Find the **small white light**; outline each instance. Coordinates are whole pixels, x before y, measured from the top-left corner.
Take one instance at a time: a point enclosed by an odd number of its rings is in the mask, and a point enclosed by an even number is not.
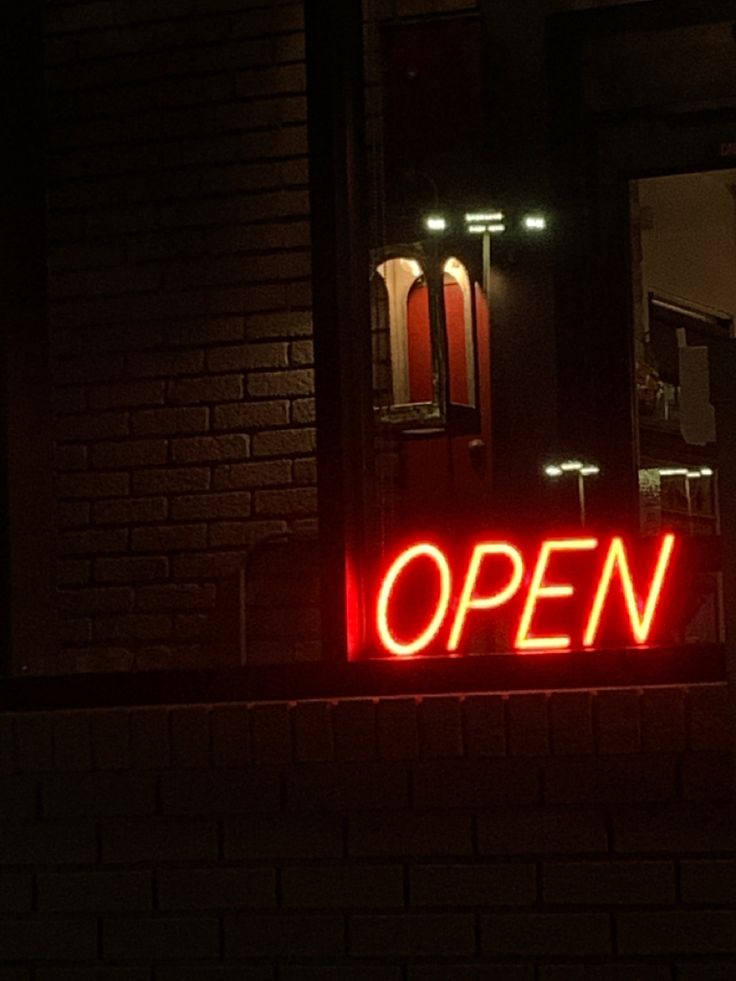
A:
[[[549,465],[544,468],[545,474],[550,477],[557,477],[562,475],[563,471],[559,466],[555,465]]]
[[[483,233],[489,230],[487,225],[482,224],[472,224],[467,227],[467,231],[470,233],[477,234]]]
[[[503,212],[499,211],[493,212],[465,213],[465,220],[467,223],[488,222],[501,222],[504,218]]]
[[[700,470],[693,470],[691,471],[687,471],[686,475],[688,479],[699,479],[702,475]]]
[[[491,233],[501,233],[505,231],[506,226],[502,223],[494,223],[487,226],[487,230]]]
[[[569,460],[560,464],[560,467],[563,472],[569,472],[580,471],[583,469],[583,465],[580,461],[576,460]]]
[[[547,225],[546,218],[541,215],[531,214],[524,217],[523,222],[524,227],[528,230],[540,231],[546,229]]]
[[[713,476],[714,472],[712,468],[708,467],[700,467],[700,474],[705,477]]]
[[[659,470],[659,475],[662,477],[683,476],[687,476],[688,472],[686,468],[663,468]]]
[[[584,465],[579,471],[582,476],[596,475],[600,473],[600,468],[596,465]]]
[[[446,219],[440,216],[430,216],[425,219],[425,225],[428,230],[433,231],[445,231],[447,227],[447,223]]]

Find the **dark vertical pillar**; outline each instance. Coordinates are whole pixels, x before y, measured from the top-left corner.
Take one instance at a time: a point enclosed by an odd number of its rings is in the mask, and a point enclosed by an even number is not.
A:
[[[313,300],[316,374],[319,522],[322,575],[322,631],[325,657],[338,659],[345,656],[348,627],[359,629],[363,618],[358,605],[348,618],[345,598],[348,584],[356,605],[359,599],[362,557],[372,437],[370,317],[367,233],[367,195],[365,166],[362,4],[357,0],[326,4],[317,0],[305,0],[309,130]]]
[[[518,251],[500,236],[491,249],[492,274],[490,295],[494,513],[496,518],[528,523],[538,517],[544,522],[545,487],[540,477],[541,466],[556,441],[557,401],[552,266],[558,218],[550,196],[549,121],[545,49],[545,8],[541,0],[519,0],[513,3],[484,0],[481,5],[488,41],[487,87],[490,152],[487,171],[487,207],[497,207],[507,214],[507,239],[520,234],[516,225],[524,213],[542,211],[550,218],[550,232],[537,241],[522,240]]]
[[[549,133],[547,69],[545,53],[545,5],[542,0],[515,0],[508,2],[481,0],[481,8],[488,40],[487,84],[489,105],[487,113],[490,149],[488,179],[488,193],[499,195],[487,201],[487,206],[508,207],[515,204],[533,210],[548,202],[548,144]]]
[[[552,115],[552,160],[558,221],[555,287],[555,303],[560,447],[564,453],[585,456],[601,467],[590,514],[593,524],[614,520],[619,528],[637,529],[638,497],[636,466],[636,438],[633,393],[633,338],[630,303],[628,177],[630,164],[617,128],[609,132],[586,111],[584,42],[591,25],[582,15],[570,14],[551,19],[549,34]]]
[[[629,256],[630,221],[628,180],[623,172],[606,173],[600,160],[590,232],[591,253],[595,258],[588,286],[587,319],[579,322],[579,330],[589,335],[590,371],[593,377],[590,445],[602,471],[600,480],[601,502],[605,517],[614,517],[620,527],[638,530],[638,456],[634,391],[634,334],[631,302],[632,290]],[[606,159],[601,138],[601,156]]]
[[[546,510],[550,502],[549,489],[542,478],[542,466],[555,443],[557,406],[556,399],[553,287],[551,274],[547,264],[532,264],[509,265],[492,270],[490,296],[492,355],[492,434],[494,505],[494,519],[511,521],[518,528],[540,524],[548,528],[550,517]]]
[[[53,646],[52,601],[53,524],[49,357],[45,299],[45,116],[43,76],[43,4],[38,0],[5,4],[0,15],[1,117],[3,126],[2,177],[0,184],[0,335],[2,339],[2,379],[0,433],[0,655],[5,669],[22,670],[43,662]]]
[[[717,356],[710,358],[710,376],[711,398],[716,414],[716,423],[721,553],[727,678],[733,716],[736,720],[736,389],[733,382],[736,377],[736,341],[724,341],[720,346]],[[736,733],[736,725],[732,727]]]

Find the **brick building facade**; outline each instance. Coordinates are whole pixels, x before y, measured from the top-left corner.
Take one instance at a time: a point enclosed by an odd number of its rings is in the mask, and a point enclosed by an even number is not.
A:
[[[0,981],[379,981],[724,981],[736,974],[736,837],[732,798],[732,716],[725,683],[644,688],[187,705],[4,713],[0,720]],[[10,522],[14,548],[33,567],[16,580],[14,671],[40,675],[235,665],[242,657],[243,568],[260,561],[267,611],[250,583],[250,662],[313,658],[318,653],[314,558],[317,510],[303,5],[275,0],[47,0],[44,33],[46,127],[36,149],[46,159],[45,232],[27,247],[43,254],[45,311],[28,336],[9,341]],[[300,549],[298,610],[290,613],[274,582],[291,565],[269,566],[268,544],[286,536]],[[394,0],[381,13],[389,18],[470,10],[474,0]],[[28,481],[54,448],[53,517],[42,510],[53,493],[43,480]],[[41,60],[41,34],[22,24],[27,52]],[[608,5],[583,2],[548,4],[549,10]],[[54,549],[37,533],[53,525]]]
[[[49,116],[48,281],[55,412],[60,649],[42,669],[67,671],[82,663],[99,670],[134,663],[139,667],[206,664],[200,641],[210,630],[220,580],[233,575],[256,540],[309,524],[315,515],[313,403],[305,91],[300,5],[224,3],[165,7],[137,4],[49,5],[47,23]]]

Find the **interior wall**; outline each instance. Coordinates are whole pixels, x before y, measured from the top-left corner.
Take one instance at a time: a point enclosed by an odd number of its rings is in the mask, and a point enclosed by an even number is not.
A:
[[[646,300],[649,290],[677,297],[689,304],[733,316],[736,312],[736,169],[705,174],[688,174],[645,179],[638,182],[642,249],[642,271],[646,320]]]

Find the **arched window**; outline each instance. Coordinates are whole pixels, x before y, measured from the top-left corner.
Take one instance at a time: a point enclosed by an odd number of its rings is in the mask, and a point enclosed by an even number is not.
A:
[[[384,251],[375,262],[372,280],[372,330],[374,403],[382,421],[407,433],[460,432],[477,425],[477,370],[474,293],[467,269],[459,258],[426,254],[420,246]]]
[[[475,407],[477,403],[476,362],[476,347],[474,327],[473,293],[467,269],[458,258],[451,257],[444,263],[443,278],[443,294],[448,351],[449,377],[449,399],[451,404],[464,405]]]

